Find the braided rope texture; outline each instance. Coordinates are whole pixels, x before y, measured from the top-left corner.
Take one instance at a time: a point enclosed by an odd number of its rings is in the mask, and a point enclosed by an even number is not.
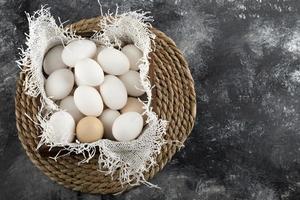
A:
[[[151,81],[154,85],[152,106],[158,117],[169,121],[165,139],[170,140],[177,140],[184,142],[191,131],[194,124],[196,113],[196,97],[194,87],[194,82],[190,73],[187,63],[182,54],[178,49],[173,41],[162,32],[154,28],[149,29],[156,35],[155,44],[150,56],[150,70],[149,74]],[[51,179],[64,186],[70,189],[87,193],[92,193],[105,194],[116,193],[130,189],[129,185],[121,185],[118,179],[118,171],[112,175],[106,175],[98,170],[97,155],[90,162],[79,165],[78,164],[83,158],[79,155],[74,155],[62,157],[55,161],[50,158],[42,156],[36,149],[39,139],[40,130],[37,124],[33,123],[38,121],[36,115],[40,106],[39,97],[34,98],[25,94],[23,84],[26,76],[25,72],[21,72],[17,84],[17,89],[15,99],[15,110],[18,135],[24,149],[32,162]],[[154,175],[160,171],[179,149],[178,145],[169,143],[162,146],[161,152],[157,157],[157,165],[152,167],[149,171],[144,174],[146,180],[150,180]],[[84,19],[68,26],[75,30],[77,34],[84,36],[91,36],[92,32],[100,29],[99,24],[100,17],[96,17],[89,19]]]

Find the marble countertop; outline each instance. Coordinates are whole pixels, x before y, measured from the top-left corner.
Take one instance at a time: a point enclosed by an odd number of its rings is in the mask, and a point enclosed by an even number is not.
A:
[[[149,11],[154,18],[153,25],[171,37],[182,51],[188,61],[195,82],[197,97],[197,119],[192,133],[186,142],[185,146],[151,182],[160,186],[160,190],[140,186],[124,194],[117,196],[106,195],[106,196],[83,194],[69,190],[53,182],[38,170],[27,157],[18,139],[15,123],[14,106],[15,83],[19,72],[15,62],[18,57],[18,47],[25,46],[25,33],[29,29],[24,11],[31,13],[47,3],[53,15],[58,16],[64,21],[74,22],[82,18],[87,18],[99,15],[99,7],[96,0],[68,0],[62,1],[32,0],[0,0],[0,178],[0,200],[28,199],[33,200],[75,199],[82,200],[105,199],[154,199],[249,200],[293,200],[300,199],[300,31],[300,1],[294,0],[199,0],[153,0],[149,1],[125,0],[101,1],[104,11],[108,9],[114,10],[116,2],[122,11],[141,9]]]

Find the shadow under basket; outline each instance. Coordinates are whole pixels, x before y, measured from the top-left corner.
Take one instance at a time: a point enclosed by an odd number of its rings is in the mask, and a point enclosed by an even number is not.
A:
[[[190,73],[187,63],[182,54],[173,41],[162,32],[154,28],[149,29],[156,35],[155,42],[155,47],[150,55],[150,69],[149,74],[152,85],[155,85],[152,94],[153,98],[152,103],[153,109],[157,114],[159,118],[167,120],[169,122],[165,136],[165,140],[177,140],[184,142],[190,133],[194,124],[196,113],[196,97],[194,87],[194,82]],[[118,172],[114,173],[112,179],[111,175],[106,175],[98,170],[98,159],[96,155],[89,163],[78,164],[82,159],[82,155],[73,155],[61,157],[56,161],[43,154],[43,152],[36,149],[40,139],[40,129],[38,125],[33,123],[38,121],[36,115],[38,112],[40,104],[39,97],[35,98],[25,94],[23,83],[27,74],[21,72],[17,84],[15,103],[16,122],[18,131],[18,136],[27,154],[33,163],[51,179],[62,185],[73,190],[88,193],[96,193],[103,194],[116,193],[130,189],[132,187],[126,184],[122,186],[118,178]],[[163,145],[160,154],[156,156],[157,165],[153,166],[149,171],[144,173],[145,179],[148,180],[161,170],[179,149],[178,145],[169,143]],[[68,25],[79,35],[86,37],[90,36],[96,31],[100,29],[99,24],[100,17],[96,17],[89,19],[84,19],[78,22]]]

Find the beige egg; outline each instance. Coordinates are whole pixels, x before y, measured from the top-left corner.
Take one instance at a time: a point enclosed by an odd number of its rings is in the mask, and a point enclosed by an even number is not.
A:
[[[79,121],[76,127],[76,136],[79,141],[83,143],[88,143],[95,142],[102,138],[103,137],[104,129],[102,122],[97,118],[95,117],[89,117],[91,116],[83,118]]]
[[[138,72],[131,70],[126,73],[118,77],[120,78],[120,79],[124,84],[126,88],[128,95],[137,97],[140,96],[145,93],[145,92],[141,83],[140,76],[140,75]]]
[[[112,131],[114,138],[118,141],[130,141],[138,137],[141,132],[143,128],[143,119],[141,115],[139,113],[135,112],[128,112],[122,114],[117,118],[115,120],[112,127]]]
[[[92,41],[84,39],[76,40],[72,41],[63,49],[62,56],[62,60],[67,66],[74,67],[77,62],[82,59],[87,58],[92,58],[95,56],[97,48],[95,43]]]
[[[104,73],[102,69],[98,63],[92,59],[90,58],[84,58],[86,59],[79,60],[75,65],[75,70],[74,68],[76,84],[79,85],[97,86],[101,84],[104,80]]]
[[[114,122],[116,118],[120,116],[120,113],[118,111],[110,109],[105,109],[102,113],[100,117],[99,118],[103,124],[104,128],[104,138],[105,138],[113,140],[115,139],[112,134],[112,128],[113,122]]]
[[[66,68],[68,67],[63,63],[61,56],[62,54],[62,52],[64,48],[62,45],[58,45],[51,48],[46,54],[43,61],[43,66],[44,72],[48,75],[49,75],[56,70]]]
[[[128,57],[130,64],[130,69],[135,70],[139,70],[139,66],[141,63],[141,59],[143,55],[142,51],[134,45],[132,44],[128,44],[130,45],[127,45],[122,48],[122,52]]]
[[[136,112],[140,114],[143,114],[145,110],[144,110],[143,106],[144,106],[143,104],[138,98],[128,97],[126,105],[121,109],[121,113],[132,112]]]
[[[72,115],[72,116],[76,123],[77,122],[82,118],[85,116],[79,111],[79,110],[76,106],[74,101],[74,97],[73,96],[69,96],[61,100],[60,104],[60,108],[66,111]]]
[[[127,92],[125,87],[121,80],[115,76],[111,75],[106,75],[104,79],[104,82],[101,84],[99,89],[103,100],[106,106],[114,110],[118,110],[122,108],[126,105],[127,99]]]
[[[74,140],[75,134],[75,122],[73,118],[68,112],[62,111],[58,111],[51,115],[51,116],[48,123],[52,129],[52,137],[55,143],[70,143]]]
[[[129,61],[125,54],[118,50],[111,47],[107,47],[103,49],[102,49],[98,55],[97,58],[98,62],[103,70],[105,72],[112,75],[120,75],[126,73],[129,69]]]
[[[54,100],[57,100],[62,99],[69,95],[73,88],[74,84],[74,76],[72,72],[70,70],[66,69],[61,69],[54,71],[48,78],[45,85],[45,90],[48,97]]]

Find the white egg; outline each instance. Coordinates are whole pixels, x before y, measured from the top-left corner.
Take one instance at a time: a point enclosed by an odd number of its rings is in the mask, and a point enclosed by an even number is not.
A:
[[[102,99],[99,93],[95,88],[88,86],[80,86],[74,90],[74,101],[76,106],[79,110],[79,111],[85,115],[90,116],[98,116],[102,113],[103,109],[103,104]]]
[[[103,45],[97,45],[97,48],[96,53],[93,59],[97,61],[98,54],[101,52],[99,51],[101,51],[106,47]]]
[[[75,81],[76,86],[83,86],[85,85],[88,86],[82,82],[79,81],[81,80],[77,80],[79,79],[75,76],[74,75]],[[99,85],[97,86],[90,86],[96,89],[97,91],[99,87]]]
[[[62,59],[63,61],[67,66],[74,67],[77,62],[82,59],[87,58],[92,58],[95,56],[97,48],[96,49],[96,44],[92,41],[84,39],[82,40],[75,40],[69,43],[63,50],[62,55]]]
[[[140,96],[145,93],[145,92],[142,85],[141,86],[140,75],[138,72],[131,70],[126,73],[118,77],[120,78],[120,79],[124,84],[126,88],[128,95],[138,97],[136,96]]]
[[[64,68],[68,68],[67,67],[63,62],[61,57],[63,49],[63,46],[61,45],[57,45],[59,46],[55,46],[48,51],[45,56],[43,62],[43,68],[45,73],[49,75],[56,70]]]
[[[125,87],[121,80],[115,76],[111,75],[106,75],[104,79],[104,81],[100,86],[100,92],[104,102],[106,106],[114,110],[116,110],[120,109],[126,105],[127,99],[127,92]]]
[[[60,104],[60,108],[66,111],[72,115],[73,119],[74,119],[76,123],[77,122],[82,118],[85,116],[79,111],[80,110],[76,107],[75,103],[74,98],[73,96],[69,96],[67,97],[62,100],[61,100]]]
[[[62,99],[69,95],[74,85],[74,78],[73,74],[70,70],[66,69],[61,69],[54,71],[48,78],[46,81],[45,88],[46,93],[48,97],[54,100],[57,100]]]
[[[117,118],[115,120],[113,124],[112,131],[114,138],[119,141],[130,141],[138,137],[142,130],[143,126],[143,119],[141,115],[139,113],[135,112],[129,112],[122,114]]]
[[[75,83],[77,86],[83,85],[85,84],[79,81],[81,80],[77,79],[79,78],[74,75]]]
[[[114,122],[116,118],[120,116],[120,113],[118,111],[109,109],[105,109],[102,113],[100,117],[99,118],[103,124],[104,128],[104,137],[110,139],[115,139],[112,134],[112,128],[113,122]]]
[[[76,83],[80,85],[97,86],[101,84],[104,80],[104,73],[102,69],[98,63],[92,59],[88,58],[86,58],[79,61],[75,64],[75,68],[74,68]]]
[[[102,49],[98,55],[97,59],[104,72],[114,75],[120,75],[126,73],[129,69],[129,61],[125,54],[118,50],[110,47]]]
[[[63,111],[59,111],[57,112],[56,112],[51,116],[49,120],[49,124],[52,129],[53,137],[55,143],[70,143],[74,140],[75,134],[75,122],[73,118],[68,112]]]
[[[122,48],[122,52],[128,57],[130,64],[130,69],[135,70],[139,70],[139,67],[138,67],[141,63],[141,59],[143,55],[142,51],[134,45],[132,44],[128,44],[130,45],[127,45]]]

